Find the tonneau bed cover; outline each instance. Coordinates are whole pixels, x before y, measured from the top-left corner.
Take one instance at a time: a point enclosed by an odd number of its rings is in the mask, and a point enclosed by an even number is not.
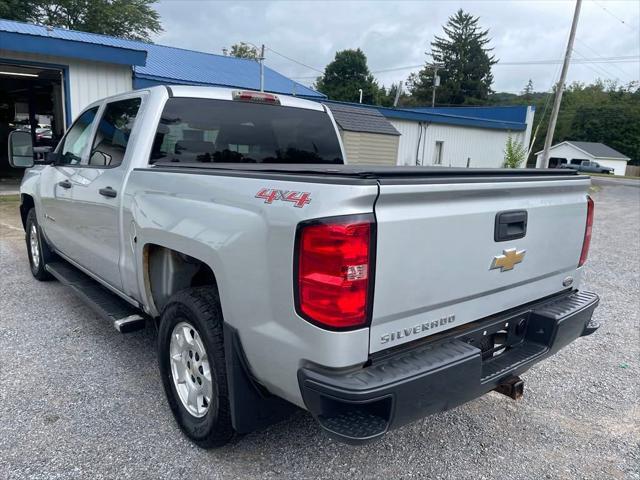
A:
[[[180,172],[197,172],[218,175],[243,176],[274,176],[329,177],[363,180],[375,180],[382,184],[411,183],[437,183],[452,180],[470,182],[479,182],[484,180],[499,181],[503,180],[516,181],[558,179],[584,178],[576,170],[540,169],[525,168],[521,169],[498,169],[446,167],[349,165],[301,164],[264,164],[185,162],[158,162],[152,166],[153,170]]]

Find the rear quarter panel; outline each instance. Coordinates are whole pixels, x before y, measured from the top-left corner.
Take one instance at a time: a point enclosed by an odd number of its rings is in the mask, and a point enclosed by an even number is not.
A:
[[[368,329],[337,333],[323,330],[305,321],[295,313],[293,286],[293,260],[296,225],[300,222],[312,218],[372,212],[378,189],[375,183],[364,185],[326,184],[201,174],[161,172],[156,169],[138,169],[131,173],[124,202],[123,224],[128,237],[125,264],[135,265],[138,292],[127,292],[142,299],[153,316],[158,314],[145,286],[143,247],[150,243],[167,247],[197,258],[210,266],[216,276],[225,321],[237,329],[253,374],[271,391],[302,407],[296,371],[303,363],[312,362],[331,367],[345,367],[365,362],[368,356],[369,336]],[[301,209],[289,202],[277,201],[267,203],[255,195],[263,188],[269,188],[310,193],[311,202]]]

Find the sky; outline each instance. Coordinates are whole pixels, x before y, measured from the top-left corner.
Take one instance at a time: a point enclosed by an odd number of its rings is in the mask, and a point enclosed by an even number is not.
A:
[[[480,18],[480,25],[489,30],[494,54],[500,61],[493,69],[495,91],[519,93],[531,78],[535,91],[548,91],[558,78],[575,6],[574,0],[414,1],[259,1],[216,2],[203,0],[160,0],[156,7],[161,16],[164,32],[154,37],[155,43],[220,54],[223,49],[242,41],[267,46],[264,64],[309,86],[340,49],[361,48],[367,56],[369,68],[381,84],[388,86],[404,79],[428,60],[426,54],[435,35],[442,35],[442,25],[460,8]],[[640,0],[583,0],[572,61],[566,80],[590,83],[598,78],[617,80],[620,84],[640,80]],[[506,64],[555,60],[557,64]],[[627,56],[624,62],[610,62]]]

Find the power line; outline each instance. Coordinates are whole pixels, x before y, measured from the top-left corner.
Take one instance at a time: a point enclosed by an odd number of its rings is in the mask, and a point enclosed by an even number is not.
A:
[[[638,29],[628,24],[622,19],[616,15],[597,1],[593,0],[594,3],[611,16],[627,27],[633,31],[637,30]]]
[[[604,78],[614,78],[619,80],[619,77],[615,77],[602,67],[596,64],[595,63],[591,65],[588,63],[583,63],[582,65],[587,68],[594,72],[598,75]],[[585,58],[585,56],[574,47],[573,52],[580,57]]]
[[[584,42],[582,41],[578,38],[576,38],[576,41],[595,55],[599,58],[603,57],[594,49]],[[623,74],[625,78],[629,78],[629,74],[621,68],[616,64],[615,63],[611,63],[612,68],[613,67]]]
[[[607,64],[626,63],[636,63],[640,62],[640,56],[636,55],[631,55],[627,56],[619,56],[603,57],[589,58],[585,57],[578,59],[572,59],[571,64],[597,63]],[[562,59],[550,59],[546,60],[511,61],[500,61],[493,66],[519,66],[542,65],[558,65],[562,63]],[[413,65],[370,71],[372,74],[385,73],[393,71],[399,71],[425,67],[425,64]],[[315,78],[315,76],[301,76],[297,77],[291,77],[295,79],[304,79]]]
[[[269,47],[264,47],[268,50],[277,55],[281,56],[281,57],[298,64],[305,67],[305,68],[310,69],[322,74],[324,73],[324,71],[311,66],[292,58],[288,56],[278,52]],[[299,77],[297,78],[301,78],[303,77]],[[311,77],[306,77],[309,78]]]

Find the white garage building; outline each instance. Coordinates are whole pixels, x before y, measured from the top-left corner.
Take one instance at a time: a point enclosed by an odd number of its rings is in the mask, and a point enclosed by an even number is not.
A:
[[[359,104],[322,100],[331,109],[340,127],[348,162],[354,164],[367,164],[421,166],[435,166],[483,168],[498,168],[503,165],[506,142],[509,136],[528,147],[530,141],[535,108],[531,106],[484,107],[390,108]],[[520,167],[527,166],[525,161]]]
[[[531,106],[510,106],[508,107],[463,107],[404,109],[395,109],[385,108],[379,110],[401,134],[397,159],[397,165],[415,165],[484,168],[497,168],[502,166],[504,159],[504,152],[507,140],[510,136],[524,145],[529,146],[535,108]],[[527,166],[525,160],[520,167]]]
[[[609,167],[614,169],[614,174],[623,176],[625,175],[627,163],[630,158],[603,143],[575,141],[565,141],[551,147],[549,151],[549,167],[554,168],[564,164],[579,164],[584,160],[594,161],[603,166]],[[537,157],[536,167],[542,168],[542,151],[536,153]]]

